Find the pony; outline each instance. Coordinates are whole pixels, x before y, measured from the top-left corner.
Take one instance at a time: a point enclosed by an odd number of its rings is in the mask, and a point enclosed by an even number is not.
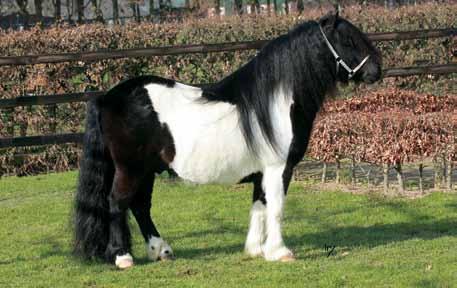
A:
[[[318,20],[301,23],[287,33],[269,42],[246,64],[216,84],[194,86],[155,76],[142,76],[122,82],[103,95],[88,102],[86,126],[80,168],[78,189],[76,194],[74,224],[75,232],[74,251],[87,259],[100,259],[113,263],[121,270],[134,265],[131,253],[131,239],[127,219],[129,208],[138,223],[146,244],[148,258],[153,261],[174,258],[172,248],[159,234],[150,216],[152,192],[155,176],[165,170],[172,169],[182,178],[197,183],[253,183],[253,200],[244,252],[253,257],[261,256],[270,261],[294,261],[294,254],[284,243],[281,231],[281,221],[285,199],[294,168],[303,157],[307,147],[314,120],[325,98],[336,90],[336,83],[360,82],[373,83],[381,78],[381,55],[364,33],[336,13],[330,13]]]

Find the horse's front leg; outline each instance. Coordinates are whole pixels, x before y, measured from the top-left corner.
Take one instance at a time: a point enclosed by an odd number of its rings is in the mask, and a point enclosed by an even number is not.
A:
[[[266,233],[265,229],[266,213],[266,205],[265,194],[262,188],[262,173],[257,173],[259,174],[254,175],[253,184],[254,184],[253,199],[253,203],[250,214],[250,220],[249,229],[246,241],[245,247],[245,251],[249,256],[253,257],[262,256],[262,246],[265,240]]]
[[[283,174],[285,169],[285,165],[269,166],[265,169],[262,182],[263,190],[265,191],[266,205],[266,226],[267,236],[263,248],[263,253],[266,260],[271,261],[291,261],[295,259],[293,254],[284,244],[281,231],[281,222],[283,214],[283,210],[287,186],[289,181],[288,180],[286,186],[283,178]]]

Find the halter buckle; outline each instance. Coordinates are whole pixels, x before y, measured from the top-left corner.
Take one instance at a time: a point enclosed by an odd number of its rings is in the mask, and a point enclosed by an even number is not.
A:
[[[336,62],[336,73],[340,72],[339,71],[339,66],[341,65],[348,73],[348,79],[351,79],[363,66],[367,61],[369,59],[370,55],[366,56],[354,69],[351,69],[338,54],[334,48],[329,41],[324,32],[321,25],[319,25],[320,30],[327,45],[330,50],[335,58]]]

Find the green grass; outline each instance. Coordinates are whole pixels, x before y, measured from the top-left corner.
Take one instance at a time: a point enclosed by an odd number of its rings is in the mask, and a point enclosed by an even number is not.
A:
[[[176,261],[148,263],[138,228],[132,221],[136,267],[126,271],[118,271],[111,265],[99,263],[85,263],[71,257],[71,208],[77,173],[72,172],[33,177],[0,179],[0,287],[151,287],[156,284],[162,287],[396,287],[457,287],[457,196],[452,194],[436,193],[425,198],[413,200],[399,199],[386,199],[371,195],[363,196],[333,191],[321,191],[299,183],[292,184],[287,200],[284,223],[284,239],[299,259],[291,263],[273,263],[246,257],[242,252],[247,229],[251,195],[250,185],[224,186],[195,186],[161,180],[155,185],[153,214],[157,225],[163,236],[172,246],[177,257]],[[335,252],[329,257],[324,245],[336,245]]]

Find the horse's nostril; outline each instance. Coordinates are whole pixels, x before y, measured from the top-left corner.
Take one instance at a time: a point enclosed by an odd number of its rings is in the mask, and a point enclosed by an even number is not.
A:
[[[170,255],[170,251],[166,250],[163,252],[168,255],[169,253]]]

